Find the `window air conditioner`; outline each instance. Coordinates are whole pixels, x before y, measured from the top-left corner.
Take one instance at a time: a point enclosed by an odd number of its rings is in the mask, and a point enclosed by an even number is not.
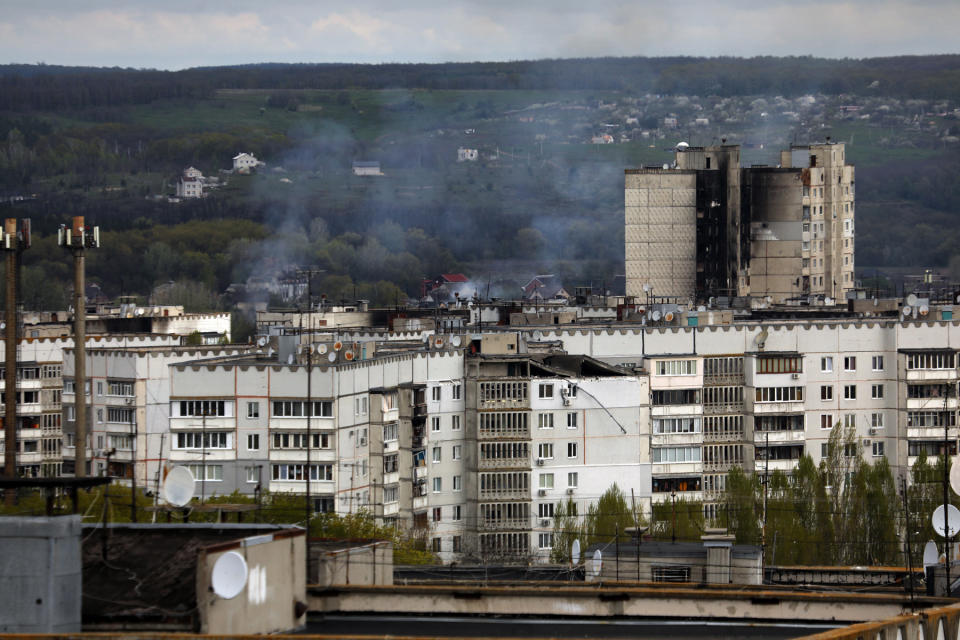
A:
[[[575,489],[573,488],[568,488],[567,490],[567,494],[569,495],[573,495],[575,493]]]
[[[800,376],[800,374],[798,373],[794,373],[790,375],[793,380],[799,380]]]
[[[537,462],[536,462],[538,466],[543,466],[544,464],[544,459],[542,458],[537,458]]]
[[[547,527],[551,524],[550,523],[549,519],[543,519],[540,521],[541,527]]]
[[[542,497],[546,496],[547,492],[546,489],[540,489],[538,490],[538,494],[541,498]]]

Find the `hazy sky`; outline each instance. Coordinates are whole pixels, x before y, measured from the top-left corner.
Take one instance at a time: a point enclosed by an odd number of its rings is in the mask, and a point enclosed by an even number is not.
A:
[[[960,22],[960,3],[956,0],[832,0],[827,2],[786,0],[633,0],[348,0],[239,0],[203,2],[180,0],[0,0],[0,62],[170,68],[259,62],[424,62],[525,59],[556,57],[699,55],[809,55],[831,57],[858,57],[958,52],[955,30]]]

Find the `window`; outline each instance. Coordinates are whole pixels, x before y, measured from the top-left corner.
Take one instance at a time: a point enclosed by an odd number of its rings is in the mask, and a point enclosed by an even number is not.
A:
[[[462,445],[454,445],[452,449],[452,460],[460,460],[462,456]]]
[[[247,418],[250,419],[259,417],[259,402],[252,401],[247,403]]]
[[[432,552],[437,553],[441,552],[441,538],[437,537],[431,538],[431,548]]]
[[[194,478],[200,480],[204,480],[204,472],[206,476],[205,481],[222,481],[223,477],[223,466],[210,464],[205,465],[201,464],[188,464],[185,465],[190,471]]]
[[[397,472],[398,468],[398,454],[394,454],[392,455],[385,455],[383,459],[384,463],[384,473],[390,473]]]
[[[881,356],[872,356],[872,371],[880,371],[884,370],[884,356],[880,355]]]
[[[440,432],[440,416],[432,416],[431,419],[431,432]]]
[[[461,429],[461,419],[460,415],[452,415],[451,418],[451,429],[455,431]]]
[[[109,423],[128,424],[135,424],[135,413],[134,409],[111,407],[107,407],[107,420]],[[103,411],[98,409],[98,413]]]
[[[440,401],[441,397],[441,389],[438,385],[431,388],[431,397],[433,401]]]
[[[844,356],[844,370],[848,372],[855,371],[856,369],[856,357],[852,356]]]
[[[98,435],[96,440],[97,444],[97,449],[103,449],[104,447],[104,439],[103,435]]]
[[[691,578],[691,567],[687,566],[681,566],[672,565],[668,566],[651,566],[651,573],[653,582],[690,582]]]
[[[369,407],[369,400],[367,396],[362,396],[354,399],[355,409],[355,416],[360,417],[368,415]]]
[[[843,414],[843,421],[844,427],[851,428],[856,428],[856,414]]]
[[[456,474],[453,478],[453,484],[452,489],[454,492],[458,492],[462,490],[461,476]]]
[[[441,447],[433,447],[432,452],[432,462],[437,463],[441,462]]]
[[[551,413],[542,413],[538,415],[538,425],[540,429],[554,429],[554,415]]]
[[[577,458],[577,447],[578,443],[574,442],[567,442],[567,458]]]
[[[578,487],[578,472],[568,472],[567,485],[570,488],[574,488]]]
[[[452,536],[452,551],[456,553],[462,552],[462,536]]]
[[[293,433],[273,432],[273,449],[308,449],[308,441],[307,434],[303,433]],[[311,446],[313,448],[326,449],[330,448],[330,434],[325,434],[313,433]]]
[[[540,473],[539,476],[539,488],[544,489],[552,489],[554,486],[554,473]]]
[[[540,549],[551,549],[553,546],[553,542],[554,538],[553,533],[538,533],[538,544]]]
[[[130,397],[134,396],[133,382],[127,382],[108,380],[107,385],[107,395],[113,396]],[[102,389],[102,383],[98,383],[98,394]]]
[[[246,483],[258,483],[260,480],[260,468],[256,466],[245,467]]]
[[[96,419],[97,423],[103,423],[103,409],[97,409],[96,412]]]
[[[830,385],[824,385],[820,387],[821,399],[823,401],[829,401],[833,399],[833,387]]]
[[[856,399],[856,385],[844,385],[844,399],[849,400]]]
[[[871,426],[874,428],[884,428],[884,413],[871,413]]]
[[[656,362],[655,370],[656,376],[697,375],[697,364],[695,360],[665,360]]]
[[[930,352],[928,353],[912,353],[907,355],[907,369],[950,369],[954,368],[954,352]]]
[[[830,414],[820,414],[820,429],[832,429],[834,425],[832,415]]]
[[[651,450],[652,463],[658,463],[687,462],[701,462],[701,448],[698,446],[687,446],[685,447],[653,447]]]
[[[701,431],[701,419],[698,417],[680,417],[676,418],[655,418],[653,421],[653,433],[658,434],[687,433],[697,433]]]
[[[461,505],[454,505],[452,508],[452,515],[451,520],[456,521],[461,521]]]
[[[701,404],[701,393],[700,389],[673,389],[671,390],[654,390],[652,393],[652,405],[658,405]]]
[[[66,407],[66,419],[69,421],[76,421],[75,405],[70,405]]]
[[[573,412],[569,412],[566,416],[567,429],[577,429],[577,414]]]
[[[316,401],[312,402],[312,412],[310,412],[310,403],[302,401],[273,401],[272,405],[274,418],[283,417],[306,417],[309,413],[311,417],[333,417],[332,401]]]
[[[104,387],[103,386],[103,382],[101,381],[97,381],[97,394],[98,396],[102,396]]]
[[[434,493],[440,493],[442,490],[442,478],[438,477],[432,478],[432,488]]]
[[[884,396],[884,384],[873,384],[871,388],[871,397],[875,399],[882,399]]]
[[[551,384],[539,384],[539,398],[544,399],[554,398],[554,386],[551,382]]]
[[[399,428],[398,423],[388,423],[384,425],[384,442],[388,442],[398,440],[398,436]]]
[[[757,374],[763,374],[790,373],[798,373],[802,372],[802,360],[800,356],[784,356],[782,357],[764,357],[758,358],[757,365]]]
[[[833,359],[831,356],[821,357],[821,372],[832,372],[833,368]]]
[[[392,503],[398,501],[398,487],[385,487],[383,493],[383,499],[384,503]]]
[[[539,443],[538,446],[538,458],[545,459],[553,459],[553,443]]]
[[[873,457],[880,457],[884,456],[884,441],[876,441],[872,443],[872,453]]]
[[[432,511],[432,522],[442,522],[442,507],[435,507]]]
[[[176,433],[176,449],[227,449],[231,448],[231,437],[229,432],[184,432]]]
[[[260,446],[259,442],[259,434],[248,434],[247,439],[247,449],[252,451],[259,450]]]
[[[180,410],[174,417],[225,417],[233,413],[231,408],[230,414],[227,411],[227,402],[220,400],[204,400],[200,401],[174,401],[174,406]]]
[[[457,400],[461,399],[461,384],[456,383],[452,385],[452,399]]]
[[[803,400],[803,387],[758,387],[755,391],[755,400],[757,403],[780,402],[794,402]]]
[[[539,503],[538,506],[538,517],[543,518],[550,518],[554,517],[555,509],[555,503]]]

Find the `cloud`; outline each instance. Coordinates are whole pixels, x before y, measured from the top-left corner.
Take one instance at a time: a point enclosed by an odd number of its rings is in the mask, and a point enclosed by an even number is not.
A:
[[[678,0],[671,2],[601,0],[585,3],[581,0],[405,0],[354,0],[349,4],[309,0],[279,0],[273,3],[250,0],[236,0],[228,5],[169,0],[160,5],[142,0],[92,0],[85,2],[50,0],[42,3],[12,2],[0,18],[0,62],[34,62],[171,68],[266,61],[309,62],[462,61],[617,55],[804,55],[846,57],[953,52],[957,49],[952,29],[960,20],[960,3],[945,0],[855,1],[798,3],[785,0]]]

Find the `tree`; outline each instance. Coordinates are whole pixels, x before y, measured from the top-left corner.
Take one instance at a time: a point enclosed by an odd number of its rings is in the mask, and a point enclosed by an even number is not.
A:
[[[750,544],[759,545],[761,541],[761,529],[762,507],[759,479],[755,474],[748,475],[739,467],[735,467],[728,473],[726,488],[722,510],[722,519],[729,531],[735,535],[737,544]]]

